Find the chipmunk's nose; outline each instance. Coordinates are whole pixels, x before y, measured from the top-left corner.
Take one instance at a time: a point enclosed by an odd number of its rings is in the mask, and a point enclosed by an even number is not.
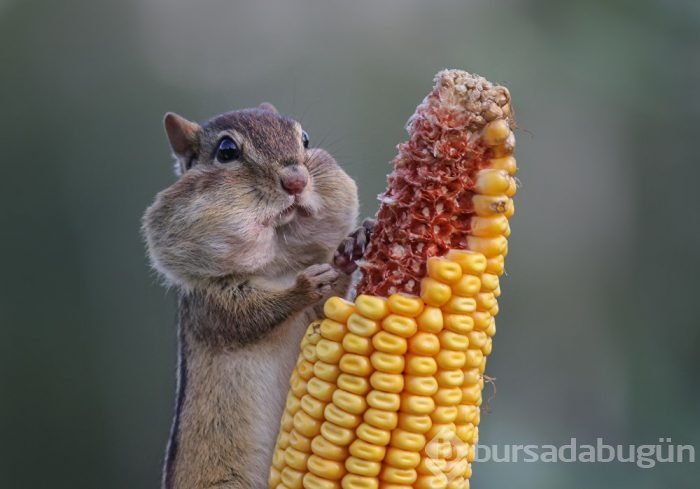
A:
[[[290,195],[297,195],[302,193],[306,187],[308,182],[308,176],[297,166],[295,165],[290,167],[286,168],[280,179],[282,188]]]

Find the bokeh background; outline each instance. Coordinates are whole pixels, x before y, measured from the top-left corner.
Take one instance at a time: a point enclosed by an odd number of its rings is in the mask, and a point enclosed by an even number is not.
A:
[[[175,303],[148,267],[139,230],[140,215],[156,193],[175,180],[160,118],[169,109],[199,121],[224,111],[268,101],[302,121],[314,143],[328,148],[360,184],[363,215],[373,214],[406,119],[431,87],[433,74],[443,67],[465,68],[509,86],[518,120],[519,192],[498,324],[500,329],[487,373],[496,378],[497,393],[482,421],[481,443],[488,445],[594,443],[599,436],[609,444],[656,444],[661,437],[700,448],[700,322],[697,308],[700,236],[698,209],[700,101],[700,2],[655,0],[359,1],[352,2],[292,1],[239,2],[166,0],[87,1],[0,0],[0,488],[156,488],[171,416],[175,374]],[[569,488],[697,488],[700,476],[696,463],[661,464],[644,470],[631,463],[484,463],[475,464],[472,487]]]

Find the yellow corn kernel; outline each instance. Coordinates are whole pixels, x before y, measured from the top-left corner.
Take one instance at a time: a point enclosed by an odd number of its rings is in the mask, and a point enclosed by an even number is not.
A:
[[[443,311],[447,313],[460,314],[468,314],[474,312],[476,309],[476,302],[474,298],[468,297],[463,297],[453,296],[443,307]]]
[[[389,296],[388,303],[389,308],[393,313],[409,317],[415,317],[421,314],[424,307],[424,303],[420,298],[403,294],[397,293]]]
[[[457,404],[462,401],[467,402],[467,399],[463,399],[463,390],[458,387],[440,387],[434,397],[435,403],[440,406],[453,406]]]
[[[325,339],[321,339],[316,346],[316,352],[319,360],[326,362],[326,363],[337,364],[344,352],[341,344],[336,342]]]
[[[452,289],[453,295],[464,297],[470,297],[474,295],[480,291],[482,287],[480,277],[473,275],[466,274],[461,277],[461,279],[452,285]]]
[[[499,276],[503,275],[505,270],[504,257],[502,253],[494,256],[490,256],[487,260],[487,266],[486,271],[489,273],[495,274]]]
[[[471,236],[467,236],[467,244],[470,249],[484,254],[488,258],[490,258],[505,254],[507,250],[507,238],[501,235],[487,237]],[[491,273],[496,273],[494,272],[488,271]]]
[[[437,363],[434,358],[427,356],[409,354],[405,356],[406,363],[405,373],[412,375],[433,375],[437,370]]]
[[[381,331],[372,336],[372,345],[378,350],[387,353],[402,355],[407,351],[407,342],[405,338],[391,333],[387,331]]]
[[[288,433],[283,431],[279,433],[277,440],[277,447],[284,450],[285,449],[289,446],[290,446],[290,442],[289,441],[292,433],[296,433],[292,428],[292,431]]]
[[[317,361],[316,350],[316,346],[312,344],[309,344],[302,348],[302,355],[304,359],[312,363],[316,362]]]
[[[306,464],[309,454],[298,451],[291,447],[288,447],[285,451],[285,462],[287,466],[291,467],[296,470],[300,471],[304,471],[306,468]]]
[[[290,380],[290,390],[295,396],[299,398],[305,394],[307,390],[307,382],[302,379],[295,371],[294,374]]]
[[[324,413],[325,419],[340,427],[352,429],[356,427],[361,421],[360,415],[350,413],[331,403],[325,406]]]
[[[463,272],[460,265],[457,263],[448,259],[437,257],[432,257],[427,259],[427,270],[428,276],[440,282],[448,284],[452,284],[458,281],[461,277]]]
[[[469,489],[469,480],[466,480],[464,477],[460,476],[455,478],[448,482],[445,489]],[[311,489],[322,489],[320,488],[308,488]],[[460,473],[459,471],[455,473]]]
[[[514,177],[509,177],[509,185],[505,192],[505,194],[509,197],[513,197],[517,192],[517,181]]]
[[[379,482],[376,478],[372,477],[367,477],[359,475],[353,474],[347,474],[343,479],[341,483],[343,489],[378,489]]]
[[[397,484],[387,483],[380,480],[379,487],[379,489],[413,489],[412,485],[407,485]]]
[[[426,414],[412,414],[404,412],[398,413],[398,427],[403,430],[421,434],[427,432],[430,428],[432,424],[432,421],[430,416]]]
[[[498,314],[499,310],[499,308],[498,303],[495,303],[493,307],[489,309],[489,312],[492,316],[496,316]]]
[[[419,330],[426,332],[438,333],[443,327],[443,316],[440,308],[432,306],[426,306],[420,315],[418,316],[417,321]]]
[[[340,358],[339,367],[342,372],[359,376],[368,376],[372,373],[373,369],[368,357],[350,353],[346,353]]]
[[[494,158],[490,160],[490,167],[496,169],[507,171],[511,176],[515,175],[517,171],[517,164],[516,159],[512,156],[506,156],[498,158]]]
[[[422,450],[426,443],[426,439],[423,435],[400,429],[396,429],[391,434],[391,446],[408,451],[418,451]]]
[[[345,391],[341,389],[338,389],[333,392],[332,400],[335,405],[346,412],[353,414],[362,414],[367,406],[366,399],[362,396]]]
[[[270,474],[268,478],[268,487],[276,487],[277,485],[281,483],[281,476],[280,471],[273,466],[270,469]]]
[[[335,382],[337,378],[340,373],[340,368],[336,365],[325,363],[326,362],[317,361],[313,366],[313,372],[315,376],[322,380],[329,382]]]
[[[371,444],[374,444],[380,446],[384,446],[388,444],[391,438],[391,434],[388,430],[375,427],[367,423],[361,423],[356,430],[357,437]]]
[[[417,324],[414,318],[393,314],[391,314],[382,321],[382,327],[384,330],[404,338],[409,337],[415,333],[417,329]]]
[[[408,351],[414,354],[431,356],[436,354],[440,349],[440,342],[438,337],[435,333],[418,332],[408,340]]]
[[[302,410],[299,410],[293,417],[293,428],[300,434],[307,437],[312,437],[319,433],[321,421],[315,419]]]
[[[504,195],[485,195],[475,194],[472,198],[472,202],[474,207],[474,211],[477,216],[484,216],[504,215],[507,211],[509,206],[509,202],[511,199]]]
[[[479,275],[485,271],[487,264],[487,258],[482,254],[478,252],[470,250],[455,250],[453,249],[448,252],[446,256],[449,259],[459,263],[462,268],[464,274],[474,274]]]
[[[301,407],[300,402],[300,398],[293,395],[288,395],[286,399],[285,410],[288,413],[292,415],[296,413]]]
[[[320,477],[310,472],[309,472],[304,475],[303,480],[303,485],[304,489],[340,489],[341,485],[336,481],[331,481]]]
[[[369,381],[364,377],[343,373],[338,377],[337,384],[338,388],[343,390],[363,397],[370,389]]]
[[[379,329],[379,322],[367,318],[357,313],[353,313],[348,317],[347,324],[347,329],[352,332],[360,336],[369,337],[376,333]]]
[[[311,451],[323,459],[342,462],[348,457],[348,451],[346,446],[335,444],[329,441],[321,435],[316,435],[311,442]]]
[[[448,471],[447,459],[435,457],[435,454],[426,454],[425,449],[421,455],[421,462],[416,468],[416,472],[421,475],[423,474],[444,473]],[[433,443],[431,441],[428,446],[431,451]]]
[[[482,169],[477,172],[474,187],[475,193],[486,195],[503,195],[508,190],[510,183],[510,176],[506,171],[495,169]]]
[[[285,412],[282,417],[281,422],[281,430],[288,432],[292,430],[293,428],[293,415],[289,413]]]
[[[481,290],[487,292],[492,292],[499,287],[499,278],[496,274],[484,273],[481,277]]]
[[[509,235],[510,231],[508,219],[502,215],[495,215],[493,216],[476,216],[472,217],[470,222],[471,232],[472,236],[487,237],[503,235],[505,236]]]
[[[463,366],[466,368],[478,368],[481,364],[484,358],[483,354],[480,350],[476,349],[470,349],[466,352]]]
[[[483,310],[490,311],[493,307],[497,306],[497,300],[492,292],[480,292],[475,296],[477,306],[477,310]]]
[[[481,405],[481,394],[482,388],[478,383],[474,385],[466,386],[461,389],[461,401],[468,404]]]
[[[478,415],[479,411],[479,407],[477,406],[463,404],[457,405],[457,411],[458,413],[455,422],[459,424],[472,423],[477,423],[474,421]]]
[[[349,429],[338,426],[333,423],[326,421],[321,425],[320,432],[324,438],[333,444],[340,446],[345,446],[352,442],[355,438],[355,434],[354,431]]]
[[[273,453],[272,462],[272,466],[281,471],[285,465],[284,457],[285,459],[285,450],[279,449],[277,447]]]
[[[410,394],[406,392],[401,394],[401,404],[400,411],[415,414],[428,414],[434,410],[435,406],[435,402],[433,397]]]
[[[389,309],[387,301],[385,298],[361,294],[355,300],[356,311],[366,318],[378,321],[382,319],[389,314]]]
[[[501,289],[499,284],[494,290],[491,291],[493,292],[495,297],[497,298],[500,297],[501,293]]]
[[[367,477],[377,477],[381,469],[381,463],[359,459],[359,458],[352,456],[345,461],[346,468],[350,473]]]
[[[404,384],[404,377],[400,374],[393,374],[377,371],[375,371],[370,378],[370,383],[373,388],[386,392],[392,392],[399,393],[403,390]]]
[[[449,441],[453,440],[456,436],[455,431],[456,427],[454,423],[440,423],[434,422],[430,429],[425,435],[428,440]],[[452,407],[456,409],[456,406],[449,406]]]
[[[398,414],[395,412],[391,412],[369,407],[364,413],[363,418],[365,422],[375,427],[387,430],[392,430],[397,426],[398,420]]]
[[[449,300],[452,294],[452,290],[448,284],[442,283],[432,278],[428,277],[421,280],[421,297],[427,305],[439,307]]]
[[[485,125],[482,131],[482,141],[488,146],[497,146],[503,144],[511,133],[507,119],[497,119]]]
[[[311,451],[311,441],[306,437],[300,434],[294,430],[289,433],[288,440],[288,445],[293,448],[301,452],[308,453]]]
[[[353,333],[347,333],[342,340],[342,344],[343,350],[349,353],[353,353],[368,356],[373,350],[371,339],[357,335]]]
[[[344,464],[341,462],[324,459],[317,455],[314,454],[309,456],[307,463],[307,467],[310,472],[325,479],[332,480],[339,480],[345,475],[346,471]]]
[[[367,395],[367,402],[370,407],[386,411],[398,411],[401,401],[400,395],[396,393],[391,393],[374,390]]]
[[[476,348],[480,349],[485,346],[489,338],[485,332],[481,331],[472,331],[467,334],[469,348]]]
[[[429,396],[438,391],[438,385],[436,379],[431,376],[421,376],[405,375],[405,391],[413,394]]]
[[[486,356],[490,355],[492,351],[492,338],[489,337],[485,343],[481,348],[481,350],[484,354]]]
[[[379,476],[382,481],[394,484],[408,485],[409,486],[415,482],[417,475],[415,469],[403,469],[388,465],[384,465]]]
[[[439,370],[435,375],[436,380],[441,387],[461,386],[465,379],[465,374],[463,370],[457,369],[450,369],[446,370]]]
[[[303,481],[302,483],[304,473],[300,471],[295,470],[290,467],[285,467],[281,472],[281,480],[285,487],[289,489],[302,489],[303,485]]]
[[[444,330],[438,334],[439,341],[442,348],[459,351],[466,350],[469,344],[468,336],[458,333],[453,332],[448,330]]]
[[[372,461],[381,462],[384,457],[386,450],[385,446],[379,446],[371,444],[359,438],[353,441],[349,447],[349,451],[351,455],[365,460]]]
[[[348,317],[355,309],[355,305],[351,302],[345,300],[339,297],[333,296],[326,300],[324,307],[324,316],[340,323],[345,323]]]
[[[345,324],[329,319],[325,319],[321,322],[320,329],[320,333],[323,338],[336,342],[340,342],[343,338],[347,331]]]
[[[495,335],[496,331],[496,324],[495,319],[491,316],[488,327],[483,331],[490,337],[492,337]]]
[[[446,329],[455,333],[466,334],[474,328],[474,321],[472,317],[468,315],[464,314],[445,314],[444,318],[445,322],[445,329]]]
[[[370,358],[373,367],[378,370],[388,373],[395,373],[397,374],[402,372],[404,368],[404,357],[399,355],[390,354],[378,351],[375,351]]]
[[[471,443],[473,440],[475,432],[475,428],[474,424],[469,423],[462,425],[458,425],[456,428],[456,432],[457,436],[462,442],[467,443]]]
[[[513,199],[509,199],[506,209],[503,215],[509,219],[511,219],[512,218],[515,212],[515,207]]]
[[[313,375],[313,364],[305,360],[304,360],[298,364],[296,368],[298,374],[303,380],[308,381]]]
[[[442,473],[438,475],[420,475],[414,484],[414,489],[444,489],[446,486],[448,481],[446,475]]]
[[[457,419],[458,413],[458,405],[438,405],[433,413],[431,413],[431,419],[434,424],[446,424],[453,423]]]
[[[470,315],[473,320],[474,326],[474,330],[478,331],[482,331],[487,329],[492,321],[492,317],[488,311],[475,311]]]
[[[419,452],[403,450],[395,447],[389,447],[386,452],[384,462],[393,467],[401,469],[414,469],[420,462],[421,458]]]
[[[327,403],[318,400],[309,394],[305,394],[301,399],[301,408],[310,416],[316,419],[323,419],[323,413]]]
[[[336,386],[326,381],[320,379],[316,377],[310,379],[306,387],[307,392],[318,400],[327,402],[331,400],[331,396],[336,389]]]
[[[482,377],[477,368],[469,368],[461,371],[463,375],[463,381],[461,385],[471,385],[479,383]]]
[[[467,354],[461,351],[447,350],[441,350],[436,356],[436,361],[438,366],[443,369],[449,369],[462,368],[467,360]]]

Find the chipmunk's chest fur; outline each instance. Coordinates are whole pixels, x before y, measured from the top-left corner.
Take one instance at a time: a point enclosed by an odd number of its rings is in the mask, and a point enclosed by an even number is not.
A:
[[[244,487],[265,487],[268,471],[288,388],[288,382],[298,354],[298,345],[305,330],[314,315],[313,308],[308,308],[288,319],[258,341],[239,348],[215,349],[198,341],[188,330],[188,324],[181,324],[181,352],[176,413],[168,451],[168,461],[165,474],[165,487],[200,487],[213,481],[221,481],[222,487],[239,482]],[[206,468],[207,474],[202,473],[201,468]]]

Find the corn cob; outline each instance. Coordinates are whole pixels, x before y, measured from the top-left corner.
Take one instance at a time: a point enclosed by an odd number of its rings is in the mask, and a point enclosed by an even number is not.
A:
[[[408,122],[409,141],[400,145],[377,218],[377,223],[361,268],[362,274],[354,303],[333,296],[324,304],[325,319],[311,324],[302,342],[299,359],[290,381],[290,389],[268,481],[271,489],[331,489],[468,488],[478,431],[483,375],[495,332],[494,316],[498,313],[499,277],[503,272],[515,191],[515,166],[510,99],[507,89],[455,69],[438,73],[435,86]]]

